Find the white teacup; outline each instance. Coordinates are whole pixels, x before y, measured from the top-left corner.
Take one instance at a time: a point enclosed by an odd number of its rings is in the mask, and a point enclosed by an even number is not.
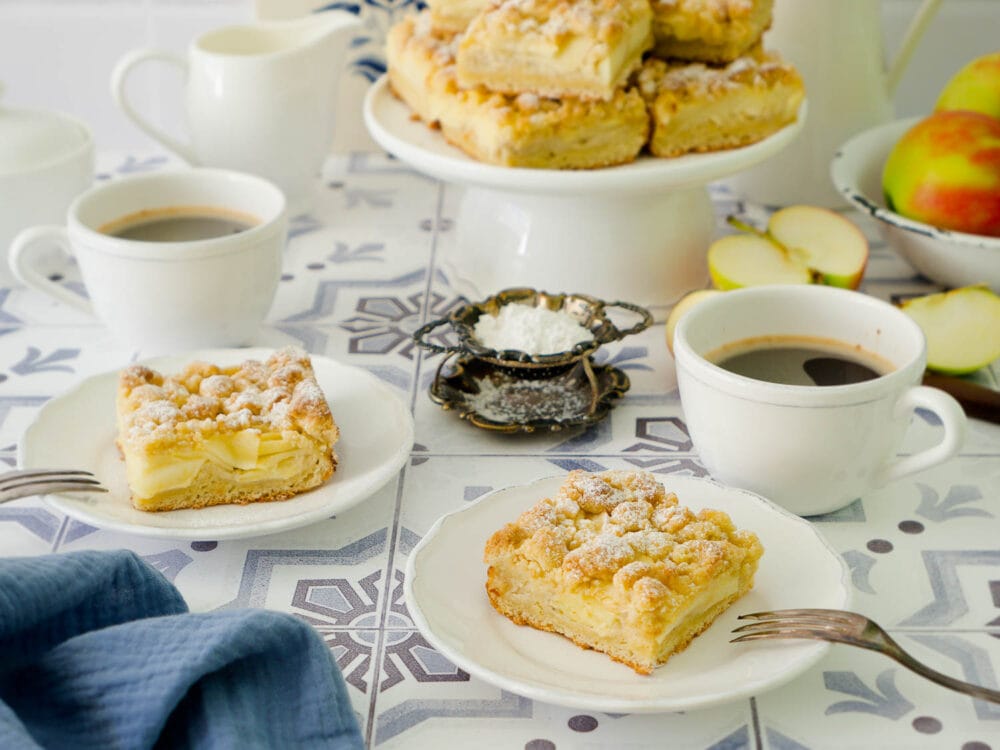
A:
[[[681,318],[675,331],[674,350],[681,401],[691,440],[708,470],[721,481],[760,493],[798,515],[822,514],[842,508],[878,486],[945,461],[959,452],[967,423],[960,404],[943,391],[919,385],[926,365],[926,342],[920,327],[892,305],[857,292],[816,285],[759,286],[730,292],[704,300]],[[776,341],[837,342],[833,349],[853,361],[856,346],[878,375],[868,380],[831,385],[790,384],[746,376],[720,366],[729,352],[751,347],[750,340],[765,350]],[[936,445],[906,457],[896,458],[914,410],[919,408],[933,412],[943,424],[943,436]],[[772,363],[778,360],[768,350],[761,362]]]
[[[237,346],[252,343],[271,306],[279,282],[288,221],[284,195],[275,185],[261,178],[237,172],[211,169],[185,169],[134,176],[96,185],[78,197],[68,208],[66,226],[42,226],[21,231],[10,248],[10,267],[16,277],[25,284],[77,309],[96,315],[122,344],[148,352],[164,352],[205,347]],[[138,239],[115,235],[128,227],[147,226],[149,220],[182,216],[198,216],[236,221],[244,230],[220,236],[166,240]],[[54,245],[77,259],[89,301],[47,278],[38,268],[38,261]]]

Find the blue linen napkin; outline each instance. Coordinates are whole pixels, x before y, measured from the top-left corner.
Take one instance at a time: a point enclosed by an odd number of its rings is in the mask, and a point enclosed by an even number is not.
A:
[[[56,554],[30,558],[0,558],[0,748],[70,748],[74,750],[128,748],[315,748],[347,750],[364,747],[341,673],[320,636],[307,624],[287,614],[263,610],[238,610],[190,614],[183,599],[169,582],[134,553],[123,551]]]

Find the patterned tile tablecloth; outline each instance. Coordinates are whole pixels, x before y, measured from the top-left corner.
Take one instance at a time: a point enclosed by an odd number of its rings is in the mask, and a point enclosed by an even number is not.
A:
[[[0,550],[8,556],[90,549],[133,548],[177,585],[195,611],[259,606],[290,612],[312,624],[328,643],[343,672],[364,734],[371,747],[412,749],[464,747],[542,750],[581,748],[937,748],[1000,750],[1000,706],[972,700],[924,681],[879,655],[838,645],[816,666],[776,690],[714,708],[662,715],[622,715],[576,710],[535,702],[476,679],[441,657],[415,627],[403,597],[403,577],[408,555],[440,515],[460,508],[488,491],[573,469],[642,468],[668,480],[671,474],[706,476],[686,431],[661,324],[598,353],[630,376],[632,388],[607,419],[593,428],[517,438],[480,431],[434,405],[426,394],[439,360],[415,348],[410,336],[422,323],[439,317],[463,302],[436,260],[454,239],[458,193],[376,153],[330,159],[316,211],[293,222],[279,294],[260,344],[271,347],[295,342],[309,351],[366,369],[391,386],[414,413],[417,438],[409,461],[391,482],[366,501],[336,517],[293,531],[244,540],[183,542],[151,539],[94,528],[57,513],[38,497],[0,506]],[[1000,426],[973,420],[962,455],[939,468],[899,481],[832,515],[811,519],[849,565],[855,608],[883,623],[908,650],[942,671],[997,689],[1000,679]],[[22,288],[0,289],[0,461],[15,465],[18,438],[43,403],[91,374],[117,368],[143,353],[120,350],[96,322]],[[862,291],[887,300],[933,289],[877,239],[874,225],[852,214],[872,240],[873,253]],[[162,166],[164,159],[103,154],[101,179]],[[736,212],[755,223],[766,222],[767,209],[734,200],[722,187],[711,188],[719,219]],[[903,450],[910,453],[936,439],[936,425],[918,413]],[[54,270],[67,286],[83,290],[73,267]],[[995,388],[1000,370],[977,376]]]

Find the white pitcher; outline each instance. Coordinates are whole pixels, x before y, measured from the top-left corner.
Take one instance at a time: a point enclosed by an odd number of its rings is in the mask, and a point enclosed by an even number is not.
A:
[[[212,30],[198,37],[191,44],[186,56],[163,50],[139,49],[126,54],[115,67],[111,78],[112,93],[117,104],[138,127],[191,164],[227,168],[252,173],[270,179],[285,192],[291,215],[308,210],[314,198],[316,180],[332,142],[337,84],[351,31],[361,24],[354,15],[341,11],[328,11],[293,20],[264,22]],[[190,133],[190,141],[174,138],[148,122],[132,108],[124,89],[131,68],[147,60],[160,60],[179,66],[186,74],[186,112]]]
[[[876,0],[775,0],[773,26],[764,38],[765,47],[779,52],[799,69],[805,81],[808,110],[806,125],[795,141],[774,157],[727,181],[736,191],[751,200],[770,205],[805,203],[830,207],[844,207],[844,200],[833,188],[829,174],[829,164],[838,147],[855,134],[894,118],[893,96],[907,63],[942,0],[923,0],[892,63],[885,65],[880,1]]]

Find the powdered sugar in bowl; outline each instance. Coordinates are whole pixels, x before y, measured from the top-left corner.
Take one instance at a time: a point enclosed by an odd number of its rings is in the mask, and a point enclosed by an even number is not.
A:
[[[505,433],[547,431],[592,425],[604,418],[616,402],[631,387],[627,375],[609,364],[596,364],[592,355],[602,345],[643,330],[652,324],[652,316],[646,309],[624,302],[607,303],[582,294],[552,294],[528,288],[507,289],[482,302],[459,307],[448,316],[425,325],[413,335],[418,346],[444,354],[430,388],[431,400],[477,427]],[[638,321],[629,327],[620,329],[607,313],[618,309]],[[446,375],[445,368],[453,356],[457,356]]]
[[[415,332],[414,339],[421,347],[436,352],[460,353],[484,360],[497,366],[516,369],[524,377],[543,376],[562,370],[594,353],[601,346],[647,329],[654,319],[647,309],[625,302],[607,302],[582,294],[553,294],[529,288],[505,289],[482,302],[461,306],[444,318],[428,323]],[[632,327],[620,329],[607,313],[617,307],[639,317]],[[456,345],[445,344],[446,332],[433,333],[448,323],[460,342]],[[433,334],[443,343],[435,343],[429,340]]]

